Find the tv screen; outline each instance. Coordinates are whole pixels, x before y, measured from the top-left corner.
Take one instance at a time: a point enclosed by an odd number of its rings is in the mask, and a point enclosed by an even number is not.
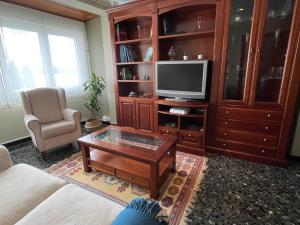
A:
[[[203,64],[159,64],[157,70],[157,74],[160,74],[157,78],[158,85],[158,89],[167,90],[183,91],[194,92],[202,92],[203,70]]]
[[[164,61],[156,63],[156,91],[158,96],[175,97],[180,98],[201,99],[205,99],[206,84],[208,60],[196,60],[194,61]]]

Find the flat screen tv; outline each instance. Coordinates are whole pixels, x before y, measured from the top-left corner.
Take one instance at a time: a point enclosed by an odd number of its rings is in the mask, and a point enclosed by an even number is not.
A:
[[[174,98],[191,99],[207,99],[207,88],[208,74],[210,71],[210,62],[207,60],[196,60],[194,61],[160,61],[156,62],[156,95],[161,96]]]

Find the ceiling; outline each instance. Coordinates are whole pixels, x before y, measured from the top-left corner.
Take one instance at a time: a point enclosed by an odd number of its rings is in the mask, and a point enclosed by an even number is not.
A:
[[[90,1],[104,6],[110,8],[108,7],[112,7],[124,4],[135,1],[136,0],[88,0]]]

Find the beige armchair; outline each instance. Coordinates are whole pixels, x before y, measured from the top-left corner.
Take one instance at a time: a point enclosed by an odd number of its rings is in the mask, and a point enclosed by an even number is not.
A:
[[[81,119],[81,112],[66,108],[66,98],[64,89],[58,88],[59,89],[47,88],[39,88],[21,92],[21,93],[25,114],[24,120],[33,142],[35,146],[41,153],[44,160],[45,158],[45,152],[56,147],[71,143],[77,140],[82,135],[80,123]]]

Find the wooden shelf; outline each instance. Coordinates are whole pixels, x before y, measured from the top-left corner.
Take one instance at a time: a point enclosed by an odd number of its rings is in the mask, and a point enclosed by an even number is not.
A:
[[[150,80],[118,80],[118,82],[123,83],[151,83],[154,81]]]
[[[185,132],[189,132],[198,133],[200,135],[204,135],[204,131],[192,129],[182,129],[181,127],[181,130],[178,126],[174,127],[162,126],[164,125],[159,125],[159,128],[170,130],[173,130]]]
[[[121,65],[125,65],[123,66],[128,65],[134,65],[147,64],[151,64],[154,62],[150,61],[138,61],[136,62],[132,62],[120,63],[116,63],[116,65],[120,66]]]
[[[116,41],[115,43],[116,45],[127,44],[136,44],[143,43],[147,44],[147,43],[151,44],[152,40],[151,38],[141,38],[137,39],[127,40],[120,41]]]
[[[159,39],[166,39],[183,38],[187,37],[191,38],[201,36],[214,35],[214,30],[209,30],[207,31],[191,32],[185,33],[171,34],[167,35],[163,35],[159,36]]]
[[[193,108],[208,108],[209,103],[208,103],[204,101],[188,101],[184,102],[176,101],[169,101],[162,99],[161,99],[156,102],[158,104],[170,106],[188,107]]]
[[[158,113],[163,114],[172,115],[184,117],[200,118],[202,118],[205,116],[202,114],[182,114],[172,113],[168,111],[158,111]]]

